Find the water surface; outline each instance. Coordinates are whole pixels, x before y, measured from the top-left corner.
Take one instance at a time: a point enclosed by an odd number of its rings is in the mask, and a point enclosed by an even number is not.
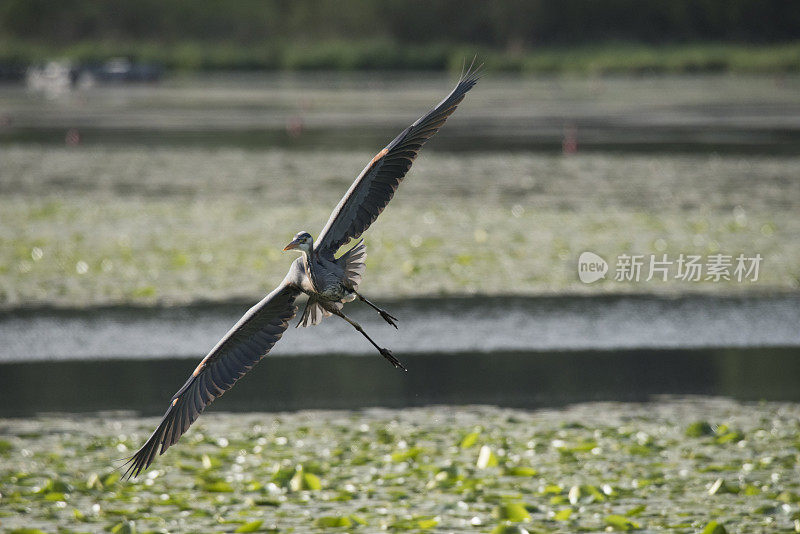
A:
[[[637,296],[576,296],[529,298],[475,297],[398,300],[381,304],[399,319],[399,330],[390,327],[370,309],[357,303],[349,304],[347,313],[359,322],[378,341],[400,354],[447,352],[540,351],[733,347],[752,348],[800,345],[800,295],[781,296],[719,296],[691,295],[679,297]],[[11,311],[0,314],[0,362],[52,360],[185,357],[202,357],[248,309],[248,304],[198,305],[168,308],[105,307],[82,310],[43,309]],[[317,326],[308,328],[290,328],[269,356],[338,353],[357,355],[373,354],[373,349],[348,323],[330,317]]]
[[[353,315],[382,344],[391,348],[410,370],[406,374],[391,367],[346,322],[327,319],[318,327],[290,330],[265,359],[213,407],[227,411],[419,406],[430,404],[488,404],[529,408],[599,400],[643,401],[660,394],[722,395],[742,399],[800,401],[800,335],[796,327],[800,319],[798,297],[712,297],[700,295],[676,298],[638,296],[597,298],[566,297],[529,299],[475,298],[413,300],[390,303],[389,309],[401,319],[398,332],[381,322],[369,309],[353,306]],[[205,353],[237,319],[245,307],[233,304],[156,310],[111,308],[77,311],[33,311],[6,313],[0,320],[4,363],[0,364],[0,390],[6,392],[0,415],[22,415],[45,411],[137,410],[149,414],[159,413]]]
[[[272,147],[331,149],[377,148],[446,95],[455,80],[449,75],[426,73],[273,73],[256,75],[216,74],[174,78],[157,85],[101,86],[55,95],[32,93],[17,85],[0,86],[4,121],[0,122],[0,142],[39,142],[63,144],[68,128],[80,131],[82,143]],[[795,154],[800,144],[800,76],[779,77],[714,75],[586,78],[528,77],[487,74],[448,127],[450,135],[436,143],[441,150],[561,150],[565,137],[575,137],[581,149],[639,151],[711,151],[741,153]]]

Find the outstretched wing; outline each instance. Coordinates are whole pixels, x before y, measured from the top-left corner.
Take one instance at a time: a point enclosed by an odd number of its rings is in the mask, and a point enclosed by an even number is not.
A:
[[[162,454],[180,438],[208,405],[228,390],[263,357],[267,354],[281,337],[297,310],[294,302],[300,291],[293,286],[284,283],[251,308],[218,343],[199,364],[183,386],[171,399],[170,405],[157,428],[142,447],[128,461],[124,477],[135,477],[150,466],[157,454]]]
[[[385,208],[425,142],[437,132],[463,99],[465,95],[478,81],[477,69],[470,68],[462,76],[454,90],[436,106],[403,131],[373,158],[356,179],[335,209],[317,240],[314,249],[327,257],[332,258],[337,250],[351,239],[358,238],[371,224]]]

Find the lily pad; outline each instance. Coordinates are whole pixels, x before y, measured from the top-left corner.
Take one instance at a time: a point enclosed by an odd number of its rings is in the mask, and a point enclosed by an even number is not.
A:
[[[704,527],[700,534],[727,534],[726,528],[720,523],[714,520],[712,520]]]
[[[507,520],[513,522],[521,522],[530,520],[530,515],[524,504],[520,502],[508,502],[500,505],[495,508],[494,513],[495,517],[502,520]]]
[[[315,521],[315,525],[319,527],[326,528],[344,528],[351,527],[353,523],[351,519],[347,516],[324,516],[319,518]]]
[[[236,533],[250,533],[259,531],[263,523],[263,520],[256,520],[244,524],[240,526],[233,531]]]
[[[604,517],[604,522],[614,530],[621,531],[629,531],[641,528],[639,524],[624,516],[612,514]]]

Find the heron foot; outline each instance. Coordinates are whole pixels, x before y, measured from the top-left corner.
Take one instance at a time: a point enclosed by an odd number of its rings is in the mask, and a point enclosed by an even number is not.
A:
[[[383,319],[392,326],[396,329],[398,329],[398,325],[394,322],[399,320],[387,312],[383,310],[378,310],[378,312]]]
[[[354,290],[354,292],[357,298],[371,307],[388,323],[398,329],[398,325],[394,322],[399,320],[367,299],[362,295]]]
[[[385,358],[396,368],[401,369],[407,372],[407,370],[399,360],[395,358],[390,350],[385,348],[380,348],[380,354]]]

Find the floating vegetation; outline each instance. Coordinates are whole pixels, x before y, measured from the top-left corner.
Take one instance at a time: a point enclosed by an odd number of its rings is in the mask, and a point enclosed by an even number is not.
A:
[[[561,155],[476,153],[443,154],[432,151],[416,162],[397,199],[369,231],[366,290],[376,298],[450,294],[507,294],[511,286],[517,294],[650,292],[672,294],[690,292],[795,291],[800,283],[800,196],[788,192],[800,161],[796,158],[745,158],[730,156],[647,156],[583,154],[565,158]],[[4,147],[0,188],[0,307],[39,303],[72,306],[117,303],[183,303],[201,300],[257,299],[284,277],[291,258],[279,251],[298,229],[318,231],[359,170],[373,155],[368,152],[245,151],[232,149],[85,147],[77,151],[46,146]],[[649,280],[646,262],[638,282],[615,282],[615,260],[620,254],[667,255],[674,263],[680,254],[707,256],[717,254],[763,256],[758,282],[730,280],[688,282],[673,278]],[[586,287],[576,274],[578,256],[588,249],[610,262],[607,278]]]
[[[588,403],[562,409],[527,411],[482,407],[434,407],[417,409],[204,415],[180,442],[135,481],[122,481],[115,467],[144,440],[155,419],[119,414],[0,420],[0,522],[7,532],[102,532],[126,533],[194,531],[236,532],[391,531],[466,531],[499,533],[657,530],[714,534],[791,530],[800,527],[799,405],[769,403],[745,404],[719,399],[664,399],[650,404]]]

